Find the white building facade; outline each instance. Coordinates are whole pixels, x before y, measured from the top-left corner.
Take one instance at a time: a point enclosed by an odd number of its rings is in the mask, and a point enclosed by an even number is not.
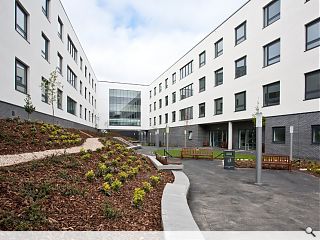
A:
[[[195,46],[152,83],[149,88],[149,124],[152,134],[159,135],[153,139],[158,139],[163,144],[165,140],[165,126],[170,126],[170,144],[174,146],[207,146],[249,150],[255,148],[255,127],[253,121],[253,115],[258,107],[265,117],[264,140],[265,149],[266,153],[283,154],[289,154],[290,126],[294,126],[294,155],[300,157],[306,157],[319,159],[320,87],[319,45],[320,45],[319,1],[291,0],[266,0],[256,1],[252,0],[247,3]]]
[[[52,121],[52,111],[45,91],[41,90],[41,83],[48,80],[52,71],[58,70],[58,80],[63,84],[59,88],[57,100],[54,104],[55,110],[55,123],[70,127],[118,131],[136,137],[149,144],[164,145],[166,140],[166,127],[170,127],[169,144],[173,146],[202,146],[249,150],[255,149],[255,130],[253,115],[258,107],[265,117],[263,135],[265,153],[282,154],[289,154],[290,126],[294,127],[293,156],[320,160],[320,27],[319,0],[253,0],[249,1],[183,56],[160,76],[149,85],[116,83],[98,80],[63,8],[60,0],[47,0],[39,1],[17,0],[7,1],[1,0],[0,15],[0,66],[3,66],[0,93],[0,118],[18,116],[26,119],[27,115],[23,108],[28,93],[36,109],[31,118],[35,120]]]
[[[0,93],[0,117],[7,117],[19,116],[25,118],[26,114],[23,108],[27,94],[31,96],[32,102],[37,111],[31,115],[31,119],[38,120],[51,121],[52,110],[48,100],[47,93],[41,88],[41,84],[50,78],[50,73],[57,69],[58,79],[60,83],[57,99],[54,103],[55,113],[55,122],[69,127],[88,128],[95,128],[97,123],[97,101],[96,90],[98,81],[67,16],[60,1],[56,0],[33,1],[25,0],[1,0],[0,15],[0,62],[2,73]]]

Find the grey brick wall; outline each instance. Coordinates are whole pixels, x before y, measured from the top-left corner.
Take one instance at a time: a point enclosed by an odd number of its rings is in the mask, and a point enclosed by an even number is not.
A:
[[[320,112],[314,112],[312,113],[307,113],[291,115],[287,115],[274,117],[270,117],[266,118],[265,135],[265,143],[266,153],[274,154],[278,154],[289,155],[290,149],[290,134],[289,130],[290,126],[294,126],[293,143],[293,156],[296,158],[320,160],[320,145],[312,144],[312,132],[311,125],[320,125]],[[279,127],[284,125],[286,128],[285,144],[277,144],[272,142],[272,127]]]
[[[27,119],[27,114],[24,109],[24,108],[14,105],[0,101],[0,118],[16,117],[20,117],[22,119]],[[61,118],[55,117],[53,122],[67,128],[73,128],[87,130],[94,131],[98,131],[95,128],[83,125],[79,123],[66,120]],[[38,112],[35,112],[31,114],[30,119],[33,121],[41,121],[49,123],[52,123],[52,116]]]

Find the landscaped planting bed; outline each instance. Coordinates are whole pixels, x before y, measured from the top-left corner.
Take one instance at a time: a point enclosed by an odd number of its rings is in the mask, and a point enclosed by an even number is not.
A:
[[[67,148],[75,146],[80,146],[88,136],[75,129],[66,129],[59,126],[50,124],[34,122],[23,121],[18,119],[0,119],[0,155],[13,154],[24,153],[29,152],[42,151],[50,149]]]
[[[137,231],[162,230],[161,221],[161,199],[163,190],[167,182],[173,182],[173,176],[171,172],[158,172],[148,158],[127,149],[122,145],[110,140],[104,140],[104,147],[95,152],[81,150],[81,153],[69,155],[54,156],[44,159],[7,167],[0,168],[0,230],[104,230],[109,231],[124,230],[129,231],[133,230]]]

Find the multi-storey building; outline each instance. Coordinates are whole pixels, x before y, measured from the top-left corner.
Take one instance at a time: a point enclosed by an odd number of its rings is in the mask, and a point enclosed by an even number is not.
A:
[[[149,85],[115,83],[97,79],[84,52],[60,1],[56,0],[30,1],[22,0],[1,1],[0,16],[0,65],[4,66],[2,72],[0,95],[0,117],[20,116],[25,119],[24,100],[29,93],[36,108],[36,113],[32,114],[32,118],[51,122],[51,107],[47,102],[48,97],[46,92],[42,90],[41,83],[47,81],[53,69],[58,71],[58,79],[62,84],[57,93],[58,99],[55,103],[55,122],[70,127],[105,129],[130,133],[151,144],[166,144],[166,127],[170,127],[169,142],[170,146],[206,146],[250,150],[255,148],[255,129],[253,115],[258,107],[264,116],[263,140],[266,153],[289,154],[290,126],[294,126],[293,143],[293,153],[295,157],[302,157],[320,159],[320,33],[319,0],[253,0],[249,1],[183,56]]]
[[[255,127],[253,123],[253,115],[258,107],[265,117],[264,138],[265,151],[269,153],[282,154],[289,154],[290,126],[294,127],[293,140],[294,144],[293,155],[301,157],[306,157],[320,159],[320,149],[320,73],[319,58],[320,32],[319,1],[291,0],[253,0],[248,2],[189,51],[153,82],[149,88],[149,99],[150,103],[149,124],[153,138],[151,140],[165,142],[165,127],[170,126],[170,144],[175,146],[213,146],[247,150],[255,148]]]
[[[51,72],[56,70],[58,74],[58,81],[61,83],[57,92],[57,99],[54,103],[55,111],[55,122],[71,127],[89,128],[96,127],[97,120],[97,103],[96,90],[98,81],[67,16],[60,1],[56,0],[31,1],[25,0],[16,0],[6,1],[2,0],[0,10],[0,62],[2,74],[0,93],[0,113],[1,117],[19,116],[25,118],[26,114],[23,108],[25,97],[29,94],[37,111],[31,115],[32,119],[51,121],[52,110],[48,100],[48,94],[40,84],[49,80]]]

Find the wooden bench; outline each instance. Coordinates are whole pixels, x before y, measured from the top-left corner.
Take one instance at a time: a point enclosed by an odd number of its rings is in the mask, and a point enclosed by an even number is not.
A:
[[[181,158],[194,158],[199,159],[197,158],[203,157],[209,159],[213,159],[213,153],[211,149],[207,149],[189,148],[182,148],[181,151]]]
[[[167,157],[166,156],[162,156],[156,153],[155,156],[156,154],[156,159],[161,163],[164,165],[168,165]]]
[[[270,155],[269,155],[263,155],[262,162],[262,167],[273,167],[282,166],[287,167],[287,168],[290,172],[292,168],[292,163],[289,157],[289,156]]]

